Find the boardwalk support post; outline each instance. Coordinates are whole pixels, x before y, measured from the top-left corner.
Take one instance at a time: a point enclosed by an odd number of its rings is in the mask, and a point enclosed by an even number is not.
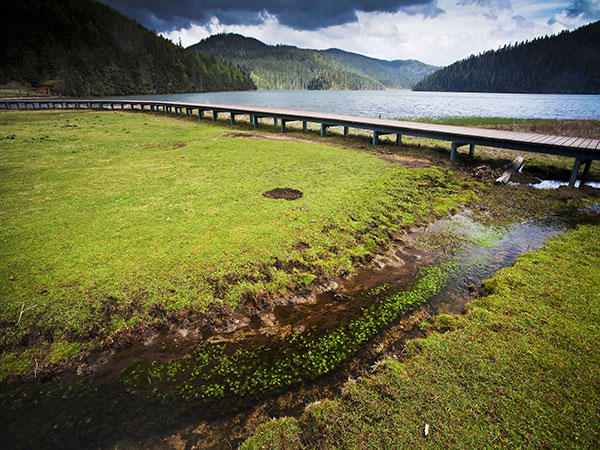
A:
[[[307,122],[305,119],[303,122],[303,132],[306,132],[307,130]]]
[[[586,180],[591,166],[592,160],[586,160],[585,163],[584,170],[580,180],[580,183],[579,188],[581,189],[584,185]]]
[[[321,137],[326,137],[327,133],[327,126],[325,124],[321,124]]]
[[[273,117],[274,125],[275,126],[277,126],[278,122],[278,121],[277,117]]]
[[[284,133],[286,132],[286,121],[283,119],[281,119],[281,132]]]
[[[456,161],[457,155],[457,144],[456,142],[452,142],[451,150],[450,155],[450,161],[452,162]]]
[[[395,145],[398,146],[402,144],[402,134],[396,134],[396,141]]]
[[[186,108],[186,117],[189,117],[190,113],[190,109],[188,108]]]
[[[230,113],[230,122],[232,126],[235,125],[235,115],[234,113]]]
[[[216,122],[218,118],[218,112],[213,110],[213,115],[212,113],[213,121],[214,122]]]
[[[372,145],[377,146],[379,143],[379,132],[377,131],[373,131]]]
[[[450,160],[451,162],[455,162],[457,157],[457,149],[460,147],[467,145],[472,145],[470,144],[458,142],[452,142],[451,150],[450,155]],[[471,146],[470,148],[470,153],[471,151]]]
[[[348,126],[344,126],[343,128],[344,132],[344,136],[348,136],[349,131],[349,127]]]
[[[571,175],[569,183],[569,187],[574,187],[575,185],[578,173],[581,163],[581,158],[576,158],[575,161]]]
[[[469,155],[472,159],[474,156],[475,150],[475,146],[474,144],[470,144],[469,147]]]
[[[254,129],[258,129],[259,124],[258,120],[258,116],[253,114],[252,119]]]
[[[203,118],[204,116],[204,110],[200,109],[198,109],[198,118],[199,120]]]

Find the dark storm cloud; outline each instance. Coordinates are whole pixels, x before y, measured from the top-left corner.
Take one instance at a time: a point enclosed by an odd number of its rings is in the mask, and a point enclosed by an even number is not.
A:
[[[166,32],[182,28],[188,28],[193,24],[205,24],[215,17],[222,23],[228,25],[242,24],[247,25],[262,23],[264,12],[276,16],[281,24],[300,30],[310,30],[357,21],[357,11],[370,12],[395,12],[403,10],[410,14],[423,14],[429,16],[436,16],[444,12],[437,7],[437,0],[340,0],[328,1],[284,0],[164,0],[100,0],[146,26],[160,32]]]

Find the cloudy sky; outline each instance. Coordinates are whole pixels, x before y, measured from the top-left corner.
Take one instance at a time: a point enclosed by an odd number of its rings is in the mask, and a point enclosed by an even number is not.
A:
[[[475,53],[496,48],[508,43],[521,41],[578,27],[600,19],[600,0],[350,0],[315,1],[304,0],[100,0],[175,42],[181,41],[184,46],[189,46],[215,33],[232,32],[254,37],[269,44],[289,44],[307,48],[325,49],[333,47],[385,59],[417,59],[430,64],[446,65]]]

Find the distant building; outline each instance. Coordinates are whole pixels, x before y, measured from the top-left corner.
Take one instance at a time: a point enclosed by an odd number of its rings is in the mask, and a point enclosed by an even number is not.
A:
[[[39,85],[37,88],[37,92],[40,93],[49,95],[52,93],[51,88],[51,86],[46,84],[42,84],[44,85]]]

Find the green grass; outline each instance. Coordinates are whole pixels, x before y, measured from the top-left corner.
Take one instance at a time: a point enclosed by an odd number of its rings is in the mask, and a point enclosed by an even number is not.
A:
[[[8,112],[0,115],[0,260],[1,377],[65,359],[118,332],[151,322],[163,322],[179,315],[198,317],[214,302],[234,307],[248,297],[283,294],[301,283],[310,284],[352,266],[379,245],[385,245],[392,230],[424,218],[442,214],[473,197],[459,176],[444,168],[410,170],[385,163],[369,152],[310,143],[223,137],[230,127],[155,115],[114,112],[49,112]],[[292,202],[264,198],[261,193],[276,187],[291,187],[302,190],[305,196]]]
[[[387,359],[375,374],[346,385],[342,397],[313,405],[297,419],[286,418],[263,424],[241,448],[349,448],[598,448],[600,441],[600,332],[600,226],[585,226],[549,243],[546,248],[519,258],[515,266],[501,271],[484,285],[491,294],[468,305],[466,316],[453,319],[447,316],[439,318],[430,329],[452,329],[445,334],[433,333],[426,338],[410,342],[408,357],[402,361]],[[424,436],[425,423],[429,425],[429,437]]]

